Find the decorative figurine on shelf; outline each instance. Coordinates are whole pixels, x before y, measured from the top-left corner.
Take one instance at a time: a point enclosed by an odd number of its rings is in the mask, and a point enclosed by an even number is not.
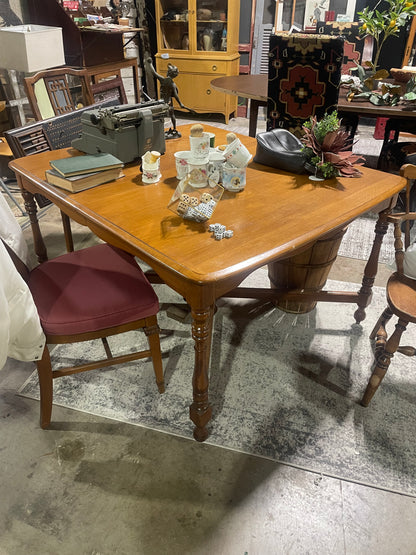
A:
[[[114,21],[118,22],[119,18],[127,18],[133,6],[132,2],[128,0],[110,0],[109,2],[110,8]]]
[[[165,133],[165,138],[168,139],[178,138],[182,136],[176,128],[176,118],[173,103],[173,99],[176,100],[181,108],[187,110],[192,114],[196,114],[196,112],[190,108],[186,107],[179,99],[177,86],[174,81],[179,72],[177,67],[169,63],[168,65],[167,76],[165,77],[157,73],[153,65],[151,57],[146,60],[150,68],[152,73],[160,82],[160,97],[169,107],[169,115],[171,119],[172,125]]]

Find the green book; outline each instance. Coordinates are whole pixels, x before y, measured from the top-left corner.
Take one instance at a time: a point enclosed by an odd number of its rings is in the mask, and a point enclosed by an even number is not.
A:
[[[50,161],[50,166],[61,175],[65,177],[95,172],[115,168],[120,168],[124,166],[123,162],[111,154],[107,153],[98,153],[94,154],[84,155]]]

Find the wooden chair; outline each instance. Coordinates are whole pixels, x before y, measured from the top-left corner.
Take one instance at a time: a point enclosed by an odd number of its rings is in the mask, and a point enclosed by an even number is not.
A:
[[[408,248],[410,241],[410,222],[416,220],[416,212],[409,212],[409,203],[411,180],[416,179],[416,166],[408,164],[402,167],[400,171],[401,175],[407,178],[406,197],[406,211],[402,213],[397,213],[388,217],[388,221],[394,224],[395,252],[397,271],[391,275],[386,285],[387,307],[380,317],[370,335],[370,339],[375,340],[375,366],[361,402],[363,406],[368,406],[386,373],[393,357],[396,352],[409,356],[415,356],[416,350],[413,346],[400,346],[401,337],[410,322],[416,325],[416,280],[406,276],[404,272],[404,254],[402,234],[404,230],[404,248]],[[395,315],[398,319],[394,332],[387,338],[386,323]]]
[[[87,106],[94,103],[94,97],[91,85],[90,77],[85,69],[76,69],[68,67],[61,67],[61,68],[39,71],[34,76],[25,77],[24,82],[25,89],[31,108],[36,120],[40,120],[74,111],[80,106]]]
[[[132,255],[104,243],[66,254],[45,262],[30,271],[9,247],[4,243],[18,270],[27,282],[32,294],[46,338],[46,344],[41,360],[37,361],[40,390],[40,423],[42,428],[48,427],[51,420],[53,393],[53,379],[63,376],[151,357],[159,392],[164,393],[164,380],[157,317],[159,303],[156,294]],[[101,360],[53,370],[48,345],[82,342],[101,338],[107,358]],[[142,351],[113,356],[106,338],[110,336],[141,328],[147,336],[149,348]]]
[[[100,102],[105,101],[111,99],[116,99],[118,104],[127,104],[127,95],[126,95],[121,75],[110,79],[100,81],[91,85],[92,92],[93,94],[94,102]]]

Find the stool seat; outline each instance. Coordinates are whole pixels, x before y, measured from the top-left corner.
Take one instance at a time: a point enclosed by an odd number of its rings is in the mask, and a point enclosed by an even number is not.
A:
[[[13,154],[5,138],[4,137],[0,137],[0,156],[13,157]]]

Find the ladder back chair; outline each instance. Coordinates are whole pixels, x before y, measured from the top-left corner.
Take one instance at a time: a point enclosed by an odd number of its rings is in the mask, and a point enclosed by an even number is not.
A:
[[[24,78],[24,86],[31,108],[36,120],[40,120],[74,111],[79,107],[87,106],[94,103],[94,96],[91,87],[90,77],[85,69],[76,69],[68,67],[60,67],[62,68],[50,69],[37,72],[35,75]]]
[[[409,212],[409,203],[411,180],[416,179],[416,165],[406,164],[400,170],[401,175],[407,178],[406,197],[406,211],[388,216],[388,221],[394,225],[395,251],[395,257],[397,269],[390,277],[386,285],[387,307],[380,317],[370,335],[370,339],[375,341],[375,361],[374,368],[361,402],[362,406],[368,406],[385,375],[396,352],[409,356],[416,356],[416,347],[401,345],[401,339],[409,324],[416,324],[416,271],[411,268],[409,253],[404,251],[410,246],[410,223],[416,220],[416,212]],[[386,331],[386,325],[394,315],[397,319],[395,329],[389,337]],[[413,251],[413,265],[416,269],[416,251]]]

